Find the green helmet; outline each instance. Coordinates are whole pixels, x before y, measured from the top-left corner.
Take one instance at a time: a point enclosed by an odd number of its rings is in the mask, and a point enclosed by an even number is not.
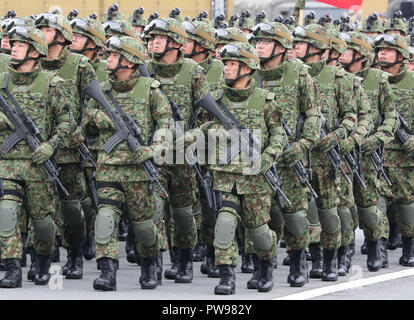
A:
[[[255,19],[251,17],[251,13],[249,10],[245,10],[247,11],[242,12],[239,18],[235,23],[235,26],[241,29],[246,29],[252,31],[256,23],[255,24]]]
[[[106,40],[105,35],[105,31],[103,27],[97,20],[90,18],[81,18],[77,17],[70,22],[73,32],[81,34],[93,40],[97,47],[103,47]]]
[[[293,34],[295,41],[300,41],[307,42],[317,48],[322,49],[331,49],[331,41],[328,32],[325,28],[318,24],[311,24],[304,27],[300,26],[296,27]]]
[[[181,23],[184,22],[184,18],[182,17],[180,8],[178,7],[174,8],[171,12],[170,11],[169,18],[175,19],[179,22]]]
[[[327,29],[328,34],[330,35],[331,41],[331,48],[335,50],[339,53],[342,54],[346,53],[347,45],[347,44],[342,37],[342,36],[338,31],[330,29]]]
[[[384,28],[384,32],[386,33],[392,30],[398,30],[404,33],[402,35],[406,35],[408,31],[408,25],[405,19],[402,15],[401,11],[398,11],[393,14],[392,18],[388,20]]]
[[[185,44],[188,35],[185,30],[183,25],[179,21],[174,18],[167,18],[165,19],[154,19],[144,30],[145,34],[149,33],[151,36],[158,35],[165,35],[181,45]]]
[[[183,25],[187,34],[188,39],[194,40],[198,43],[204,48],[213,51],[215,50],[215,35],[214,28],[207,22],[197,20],[192,22],[186,21],[183,22]]]
[[[123,13],[119,11],[119,5],[120,4],[116,3],[112,5],[108,8],[108,9],[104,14],[102,21],[103,22],[115,20],[125,20],[125,17]]]
[[[67,45],[72,43],[72,38],[73,32],[68,19],[62,15],[58,14],[44,13],[37,16],[35,22],[35,27],[38,28],[45,27],[54,28],[61,32],[61,33],[65,39],[65,43],[61,43],[57,42],[56,37],[57,39],[57,33],[53,42],[49,46],[56,44]]]
[[[378,14],[375,12],[370,15],[364,20],[361,28],[360,31],[366,33],[382,33],[384,32],[384,28],[381,21],[378,18]]]
[[[137,9],[128,17],[128,22],[131,23],[132,26],[140,26],[144,27],[146,26],[148,22],[146,18],[144,16],[144,9],[145,8],[141,7]]]
[[[48,53],[48,44],[44,35],[43,32],[32,26],[16,26],[9,31],[9,36],[10,46],[13,46],[13,41],[19,41],[28,43],[34,47],[39,53],[41,57],[47,57]],[[28,57],[29,51],[28,51],[25,59]]]
[[[119,37],[117,36],[113,36],[106,41],[105,46],[107,52],[115,52],[121,54],[126,59],[130,62],[136,64],[140,64],[144,63],[146,59],[145,54],[145,48],[140,41],[135,38],[126,36]]]
[[[258,54],[255,49],[252,45],[241,42],[233,42],[228,44],[227,44],[221,49],[220,54],[222,61],[229,60],[236,60],[244,63],[253,70],[260,70],[260,60]]]
[[[277,22],[270,22],[268,23],[260,23],[255,26],[253,30],[253,34],[255,38],[265,38],[275,40],[279,42],[285,49],[291,50],[293,43],[293,38],[289,30],[286,26],[281,23]]]
[[[1,24],[3,32],[7,34],[10,30],[17,26],[28,26],[28,25],[25,19],[19,18],[10,18],[12,19],[7,19],[3,20]]]
[[[371,59],[371,54],[374,49],[371,42],[372,42],[370,37],[361,32],[353,31],[352,32],[346,33],[341,33],[342,38],[345,40],[349,48],[353,49],[358,52],[364,57],[370,59]]]
[[[228,27],[230,28],[226,28],[216,29],[215,31],[216,45],[221,44],[225,44],[233,42],[242,42],[247,44],[248,42],[246,35],[238,28],[236,27]]]
[[[307,14],[304,18],[304,25],[307,26],[307,25],[316,24],[316,18],[315,13],[316,12],[312,11],[311,12]]]
[[[405,38],[400,35],[394,34],[381,34],[383,35],[378,35],[375,39],[375,50],[377,51],[381,48],[389,48],[394,49],[398,51],[403,56],[404,60],[409,59],[409,48]]]
[[[112,36],[127,36],[135,38],[140,40],[140,37],[133,27],[128,21],[120,20],[112,20],[102,23],[102,26],[105,32],[105,36],[108,38]]]

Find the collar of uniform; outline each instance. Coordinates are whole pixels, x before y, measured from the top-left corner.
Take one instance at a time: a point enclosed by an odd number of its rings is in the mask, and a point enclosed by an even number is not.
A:
[[[169,64],[165,64],[161,63],[154,59],[150,62],[153,64],[155,71],[158,76],[165,77],[172,77],[176,75],[180,71],[183,61],[184,58],[181,52],[182,51],[179,51],[179,55],[177,60],[175,63]]]
[[[207,73],[211,65],[213,59],[212,58],[211,53],[209,53],[206,59],[205,59],[198,64],[202,67],[203,67],[206,72]]]
[[[275,68],[271,69],[261,69],[260,74],[261,72],[262,80],[265,81],[269,81],[278,79],[282,78],[283,75],[286,69],[287,65],[286,63],[282,63],[282,64]]]
[[[10,66],[9,65],[10,79],[15,85],[30,85],[36,78],[42,70],[42,69],[39,63],[37,63],[32,71],[28,72],[18,72],[14,67]]]
[[[135,71],[128,79],[120,81],[117,81],[115,76],[112,74],[109,75],[109,80],[114,90],[121,93],[130,91],[134,88],[140,77],[138,71]]]
[[[64,48],[61,53],[59,57],[56,59],[55,60],[43,59],[41,61],[43,67],[48,70],[53,70],[60,69],[63,65],[64,64],[69,53],[68,49],[66,48]]]
[[[309,71],[309,74],[313,77],[317,76],[322,70],[325,66],[326,64],[326,60],[323,59],[317,62],[309,63],[305,63],[310,67]]]
[[[390,76],[388,79],[391,84],[397,83],[402,80],[408,70],[407,69],[405,65],[403,65],[401,66],[401,70],[397,75],[393,76]]]
[[[224,85],[224,90],[226,97],[227,97],[232,101],[237,102],[241,102],[246,100],[252,95],[255,88],[250,80],[249,83],[247,87],[243,89],[237,89]]]

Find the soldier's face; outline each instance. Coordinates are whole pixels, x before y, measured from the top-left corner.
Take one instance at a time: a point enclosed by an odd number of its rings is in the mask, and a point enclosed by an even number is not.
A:
[[[217,44],[216,47],[216,51],[215,58],[219,60],[221,60],[220,52],[221,50],[224,46],[224,44]]]
[[[185,54],[191,54],[193,52],[194,46],[197,44],[191,39],[187,39],[185,43],[181,48],[181,51]]]
[[[168,36],[162,35],[155,35],[153,39],[154,39],[153,44],[153,51],[159,53],[161,53],[165,51],[167,43]]]
[[[409,71],[413,71],[414,69],[414,63],[413,62],[409,62],[411,63],[407,64],[407,68]]]
[[[305,56],[308,44],[307,42],[298,42],[295,47],[295,53],[297,57],[303,57]]]
[[[276,41],[269,39],[258,39],[256,45],[256,49],[259,55],[259,57],[266,58],[270,57],[274,49],[274,54],[276,55],[278,54],[286,51],[286,49]]]
[[[397,54],[397,50],[390,48],[380,48],[380,49],[378,52],[378,61],[381,62],[386,62],[393,63],[395,60],[396,62]]]
[[[225,60],[224,63],[224,75],[226,79],[236,79],[238,75],[240,61],[232,60]],[[243,63],[240,71],[240,75],[242,75],[247,74],[251,72],[251,70],[248,66]]]
[[[350,63],[352,61],[352,57],[353,57],[354,50],[350,48],[347,48],[347,49],[346,53],[342,54],[339,59],[340,62],[343,63]]]
[[[143,27],[141,26],[134,26],[135,31],[139,34],[141,34],[143,29]]]
[[[41,29],[40,29],[43,33],[46,39],[48,44],[50,44],[53,40],[57,31],[56,29],[47,27],[41,27]]]
[[[119,53],[114,52],[110,52],[108,57],[107,60],[107,68],[110,69],[114,69],[117,67],[119,60],[121,56]],[[124,66],[128,65],[128,61],[126,59],[122,59],[121,65]]]
[[[14,41],[11,53],[11,58],[18,60],[22,60],[25,58],[29,45],[28,43],[18,41]]]
[[[148,43],[148,47],[147,49],[149,54],[151,54],[153,52],[154,42],[153,38],[149,39]]]
[[[5,49],[9,49],[9,50],[11,49],[9,41],[9,37],[6,35],[5,34],[1,40],[1,48]]]
[[[68,47],[72,50],[81,50],[83,49],[85,44],[87,40],[87,37],[82,35],[78,33],[74,33],[73,36],[73,41],[71,45]]]

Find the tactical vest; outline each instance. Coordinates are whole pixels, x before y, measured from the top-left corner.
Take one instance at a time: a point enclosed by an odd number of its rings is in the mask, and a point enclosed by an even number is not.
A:
[[[282,113],[281,118],[286,121],[292,133],[292,135],[289,140],[294,141],[296,137],[297,124],[299,119],[300,113],[299,97],[300,93],[298,88],[300,79],[300,70],[304,65],[293,62],[287,62],[286,67],[281,78],[274,80],[263,80],[263,88],[267,89],[275,94]]]
[[[153,129],[154,123],[149,103],[151,91],[152,78],[147,78],[141,77],[133,89],[127,92],[117,92],[111,88],[111,85],[109,81],[105,82],[103,88],[107,99],[115,109],[115,107],[107,93],[110,89],[114,98],[118,103],[126,115],[131,116],[136,123],[138,127],[142,132],[141,137],[147,145]],[[108,154],[102,150],[103,146],[116,131],[109,129],[100,131],[99,142],[99,148],[103,152],[99,152],[99,162],[104,164],[119,165],[130,165],[134,164],[133,155],[126,141],[122,142],[114,148],[112,152]]]
[[[169,77],[161,77],[155,74],[155,79],[161,83],[163,92],[167,97],[171,101],[175,101],[179,106],[184,118],[185,124],[185,131],[190,127],[190,122],[193,115],[193,105],[194,105],[192,89],[192,82],[194,73],[196,69],[197,65],[194,61],[190,59],[184,58],[179,72],[175,76]]]
[[[99,61],[98,63],[94,64],[94,68],[97,79],[99,83],[101,83],[107,80],[108,77],[108,73],[106,71],[106,62],[104,61]],[[96,70],[95,68],[96,66]]]
[[[381,70],[370,68],[368,74],[366,78],[363,82],[363,86],[370,103],[371,109],[371,115],[374,125],[375,131],[378,127],[379,123],[378,124],[379,106],[379,90],[381,79],[384,74]]]
[[[42,137],[46,142],[51,134],[54,118],[52,110],[48,106],[48,96],[50,83],[54,75],[52,72],[46,71],[41,71],[31,84],[25,85],[14,85],[10,78],[8,81],[9,73],[0,73],[0,88],[4,88],[6,87],[26,115],[32,118],[39,130]],[[22,140],[8,153],[2,159],[31,159],[32,157],[28,146],[24,140]],[[0,130],[0,146],[7,139],[12,132],[11,130]],[[14,108],[13,104],[8,99],[6,95],[3,92],[1,93],[8,103]]]
[[[223,76],[224,70],[224,66],[222,62],[218,60],[214,59],[213,59],[211,64],[207,72],[206,78],[210,88],[211,93],[212,92],[216,92],[220,89],[222,84],[220,80]]]

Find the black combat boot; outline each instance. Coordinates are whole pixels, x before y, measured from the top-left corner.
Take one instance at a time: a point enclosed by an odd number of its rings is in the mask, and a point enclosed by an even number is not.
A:
[[[18,288],[22,287],[22,276],[21,263],[20,259],[4,259],[6,266],[7,270],[3,279],[0,280],[0,288]]]
[[[66,279],[82,279],[83,275],[83,266],[82,251],[81,247],[72,247],[70,251],[71,252],[72,268],[66,272]]]
[[[95,279],[93,283],[93,287],[95,290],[110,291],[116,291],[116,272],[117,268],[116,261],[110,258],[101,258],[100,260],[99,258],[101,269],[101,273],[99,277]]]
[[[382,264],[381,268],[388,268],[389,266],[387,248],[387,239],[383,238],[382,237],[379,241],[380,248],[381,254]]]
[[[257,284],[260,277],[260,264],[259,259],[256,254],[253,254],[252,257],[254,269],[254,271],[251,279],[248,280],[247,284],[247,288],[250,289],[256,289],[258,288]]]
[[[27,280],[32,281],[34,281],[36,272],[36,266],[37,260],[35,251],[33,247],[31,247],[28,249],[31,261],[31,264],[29,270],[27,274]]]
[[[6,265],[4,260],[0,258],[0,271],[5,271],[7,270]],[[1,249],[0,251],[0,257],[1,255]]]
[[[374,241],[370,240],[367,239],[367,263],[368,271],[373,272],[379,271],[382,265],[381,253],[379,243],[378,241]]]
[[[414,237],[404,237],[403,235],[402,240],[402,255],[399,260],[399,264],[405,266],[410,267],[414,267]]]
[[[229,265],[220,265],[218,267],[220,275],[221,276],[219,284],[215,287],[214,292],[214,294],[219,295],[228,295],[235,294],[235,278],[234,267],[233,267]]]
[[[361,254],[366,255],[367,253],[367,240],[368,239],[364,238],[364,241],[360,248]]]
[[[60,251],[59,249],[61,245],[61,237],[59,236],[57,236],[55,237],[54,250],[51,257],[51,262],[56,263],[56,262],[60,262]]]
[[[156,261],[156,273],[157,277],[158,285],[162,285],[162,280],[163,262],[163,257],[162,252],[160,252],[157,254]]]
[[[35,285],[44,285],[48,284],[50,277],[49,269],[51,264],[51,256],[47,256],[38,254],[36,254],[37,260],[36,268],[36,272],[34,281]]]
[[[322,275],[322,247],[320,243],[310,243],[309,246],[309,250],[312,257],[312,268],[309,274],[310,279],[311,278],[320,279]]]
[[[27,267],[27,256],[26,258],[27,251],[25,247],[26,247],[27,235],[27,233],[21,233],[22,241],[23,253],[22,251],[21,267],[23,268]]]
[[[129,226],[128,233],[125,248],[127,259],[128,262],[133,264],[137,263],[137,259],[136,258],[137,252],[135,244],[135,238],[132,230]]]
[[[346,264],[347,254],[348,254],[349,246],[342,246],[338,248],[337,257],[338,255],[338,276],[346,276],[346,275],[349,271]]]
[[[92,260],[95,256],[95,248],[96,244],[95,243],[95,239],[94,230],[91,230],[86,233],[86,241],[82,248],[82,253],[84,258],[89,261],[90,260]]]
[[[154,289],[156,288],[158,283],[157,276],[156,258],[147,258],[141,257],[141,275],[139,281],[141,285],[141,289]]]
[[[260,275],[259,279],[257,283],[257,287],[258,292],[268,292],[272,290],[274,284],[273,277],[273,261],[271,260],[259,260],[260,267],[259,268]]]
[[[219,270],[218,269],[215,265],[215,251],[214,246],[210,245],[207,245],[206,248],[205,262],[202,263],[200,267],[200,271],[202,274],[206,274],[210,278],[220,278]]]
[[[71,252],[71,248],[67,248],[67,261],[64,266],[63,264],[62,271],[62,275],[66,275],[73,267],[73,261]]]
[[[254,272],[254,268],[251,254],[242,254],[242,259],[241,272],[244,273],[252,273]]]
[[[177,247],[173,247],[173,248],[169,250],[171,264],[172,264],[170,268],[166,269],[164,273],[164,276],[166,279],[173,280],[176,278],[177,270],[177,263],[179,251]]]
[[[291,287],[301,287],[305,285],[308,280],[307,263],[306,258],[306,254],[304,249],[300,250],[291,250],[289,254],[290,256],[290,267],[289,274],[287,280]]]
[[[354,239],[349,245],[348,251],[348,255],[352,256],[350,257],[352,258],[354,256],[355,252],[355,241]],[[354,238],[355,239],[355,235]]]
[[[177,263],[177,274],[175,278],[175,283],[191,283],[193,278],[193,249],[179,249],[179,251]]]
[[[206,247],[199,239],[193,251],[193,262],[202,262],[204,259],[205,255]]]
[[[124,218],[123,217],[120,221],[119,226],[119,233],[118,237],[119,241],[125,241],[127,240],[128,232],[128,225]]]
[[[322,281],[337,281],[338,279],[338,266],[337,249],[327,249],[323,248],[323,254]]]
[[[312,257],[309,251],[307,250],[305,251],[306,261],[312,261]]]
[[[281,239],[279,244],[280,248],[286,248],[286,243],[285,238],[283,238]]]
[[[389,222],[389,235],[387,245],[387,249],[390,250],[394,250],[400,247],[402,247],[402,239],[400,231],[398,227],[397,223],[393,223]]]
[[[290,266],[290,257],[289,252],[291,251],[287,251],[286,254],[287,254],[285,258],[284,258],[282,263],[284,267],[285,266]]]

